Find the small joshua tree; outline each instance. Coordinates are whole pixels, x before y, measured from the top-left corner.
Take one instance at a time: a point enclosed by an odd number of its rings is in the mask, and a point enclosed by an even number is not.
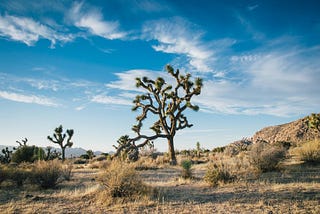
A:
[[[167,72],[172,76],[176,84],[172,85],[168,84],[162,77],[159,77],[155,80],[149,79],[148,77],[136,78],[136,86],[143,89],[146,93],[137,96],[133,102],[134,104],[132,111],[141,110],[141,114],[136,117],[137,123],[132,129],[137,135],[136,137],[128,139],[126,143],[117,147],[116,155],[118,155],[124,150],[131,148],[136,151],[157,138],[162,138],[167,139],[170,159],[172,165],[176,165],[177,163],[174,146],[174,138],[177,132],[178,131],[183,129],[193,127],[188,121],[187,118],[183,113],[186,109],[191,109],[196,111],[200,110],[198,106],[191,103],[192,97],[200,94],[202,86],[202,79],[197,78],[192,82],[190,74],[182,75],[178,69],[175,71],[169,64],[166,67]],[[154,133],[151,135],[145,135],[141,134],[141,129],[144,121],[147,117],[148,114],[152,114],[157,119],[150,128]],[[135,143],[141,140],[144,141],[139,144]]]
[[[4,164],[9,163],[10,163],[12,154],[12,151],[9,150],[7,146],[4,150],[3,148],[2,151],[3,155],[0,154],[0,162],[2,163],[6,163]]]
[[[71,139],[74,133],[74,131],[73,129],[69,129],[65,132],[67,133],[63,133],[63,128],[61,124],[60,126],[55,129],[54,132],[53,137],[49,136],[46,138],[52,142],[59,145],[61,147],[62,157],[62,161],[66,160],[65,159],[65,149],[68,147],[72,147],[73,143],[72,141],[71,143]],[[65,145],[64,143],[65,139],[67,136],[68,135],[67,141]]]
[[[26,138],[25,138],[21,140],[23,142],[17,141],[16,141],[19,145],[20,146],[18,147],[27,146],[28,139]]]

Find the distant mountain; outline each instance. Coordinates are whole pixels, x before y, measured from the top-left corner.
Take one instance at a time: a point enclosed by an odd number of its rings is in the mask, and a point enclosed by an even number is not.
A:
[[[320,138],[320,133],[317,131],[308,127],[308,117],[305,117],[289,123],[274,126],[266,127],[255,133],[255,134],[252,139],[253,142],[255,142],[259,139],[262,139],[270,143],[275,143],[281,141],[296,143],[298,144],[305,141],[312,140],[316,138]]]

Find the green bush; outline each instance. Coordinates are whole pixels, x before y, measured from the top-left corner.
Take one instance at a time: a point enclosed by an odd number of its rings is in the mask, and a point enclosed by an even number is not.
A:
[[[192,178],[192,171],[191,169],[192,165],[192,161],[190,160],[183,160],[181,163],[182,170],[181,173],[182,178],[186,179],[191,178]]]
[[[24,145],[26,146],[20,146],[12,155],[12,162],[19,163],[25,162],[29,162],[31,163],[37,160],[43,160],[45,156],[45,153],[43,149],[35,146],[30,146]]]
[[[310,163],[320,163],[320,139],[315,140],[309,141],[303,144],[302,144],[300,148],[297,148],[298,155],[300,160]]]
[[[61,162],[58,161],[60,160],[53,160],[51,161],[39,161],[34,164],[34,167],[32,172],[33,176],[32,182],[33,180],[34,184],[38,184],[41,188],[46,189],[55,187],[61,180],[61,176],[63,175],[63,170]]]
[[[261,172],[265,172],[272,171],[278,168],[280,161],[284,159],[286,154],[285,148],[271,145],[269,143],[263,142],[259,142],[261,143],[256,143],[251,146],[249,154],[249,160],[252,166]]]
[[[234,181],[236,178],[236,176],[232,175],[227,168],[223,164],[219,165],[215,164],[212,164],[208,165],[208,168],[205,174],[204,179],[206,182],[210,184],[210,186],[214,187],[218,185],[220,183],[228,183]]]

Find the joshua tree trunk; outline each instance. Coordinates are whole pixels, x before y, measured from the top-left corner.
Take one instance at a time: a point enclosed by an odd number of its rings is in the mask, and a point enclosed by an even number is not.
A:
[[[65,147],[62,147],[61,150],[62,154],[61,152],[62,158],[63,163],[65,160]]]
[[[169,137],[171,138],[168,138],[168,146],[169,150],[170,164],[173,165],[177,165],[177,162],[175,154],[174,145],[173,137]]]

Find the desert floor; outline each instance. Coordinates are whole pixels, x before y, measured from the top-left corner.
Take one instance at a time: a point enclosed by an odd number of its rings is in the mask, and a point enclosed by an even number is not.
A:
[[[55,189],[43,190],[33,186],[14,187],[10,185],[2,184],[0,191],[0,207],[1,213],[320,213],[320,166],[297,164],[288,165],[283,171],[262,174],[259,178],[252,180],[238,181],[233,183],[223,184],[216,187],[211,187],[202,180],[206,170],[207,164],[199,164],[193,166],[194,179],[181,179],[180,174],[181,167],[166,165],[157,169],[138,171],[144,182],[157,189],[157,194],[154,198],[123,203],[119,202],[107,206],[102,203],[103,199],[99,194],[102,188],[97,180],[102,169],[93,168],[89,165],[74,166],[72,180],[60,183]]]

